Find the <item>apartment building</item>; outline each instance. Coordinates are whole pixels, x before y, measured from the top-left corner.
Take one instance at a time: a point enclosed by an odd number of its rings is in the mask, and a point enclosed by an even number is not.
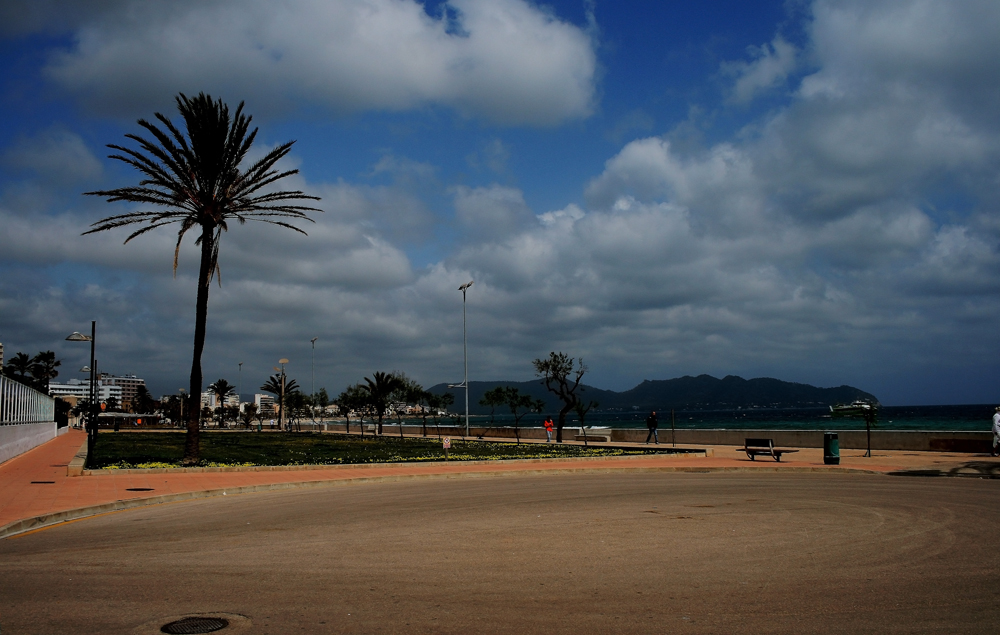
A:
[[[49,396],[56,397],[72,396],[79,398],[89,398],[89,380],[71,379],[64,383],[49,383]],[[98,397],[98,402],[105,402],[112,398],[116,400],[121,404],[123,400],[122,386],[106,384],[99,379],[97,383]]]
[[[101,373],[100,380],[103,384],[110,386],[121,386],[121,401],[130,403],[134,402],[139,386],[145,386],[145,380],[137,377],[133,374],[132,375],[116,376],[105,373]]]

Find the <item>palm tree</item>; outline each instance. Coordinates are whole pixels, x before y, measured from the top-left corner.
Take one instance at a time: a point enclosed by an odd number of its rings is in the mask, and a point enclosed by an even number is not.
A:
[[[283,388],[282,385],[282,374],[273,374],[259,389],[273,394],[278,398],[279,406],[279,421],[281,421],[285,405],[285,398],[291,393],[296,392],[300,389],[295,379],[285,379]]]
[[[221,378],[208,386],[208,390],[215,394],[219,405],[220,414],[220,424],[225,428],[225,402],[227,397],[235,392],[237,388],[224,379]]]
[[[377,371],[372,375],[372,379],[364,377],[365,384],[361,384],[361,388],[367,391],[370,404],[378,418],[377,434],[381,435],[383,431],[383,418],[394,393],[402,387],[402,383],[398,376],[394,374]]]
[[[288,154],[294,142],[288,142],[273,149],[245,169],[241,169],[258,130],[248,131],[252,117],[243,114],[242,101],[231,118],[227,104],[202,93],[191,100],[182,93],[175,99],[186,128],[186,136],[164,115],[156,112],[155,117],[167,130],[140,118],[137,123],[155,138],[154,141],[132,133],[125,136],[141,146],[137,149],[108,144],[119,153],[108,156],[134,167],[145,176],[138,186],[90,192],[85,194],[108,197],[108,203],[121,201],[149,205],[156,209],[109,216],[93,224],[87,234],[138,224],[145,225],[128,236],[125,242],[164,225],[179,224],[174,260],[175,274],[181,242],[189,230],[196,229],[201,233],[195,241],[201,250],[198,283],[193,357],[190,378],[190,395],[195,396],[202,392],[201,360],[204,347],[210,282],[215,274],[221,275],[218,262],[221,235],[233,219],[242,225],[249,220],[277,225],[305,234],[302,230],[279,218],[310,220],[305,212],[321,210],[289,203],[306,199],[319,200],[300,191],[264,191],[272,184],[299,171],[273,169],[277,162]],[[199,425],[197,408],[188,412],[184,462],[190,464],[199,461]]]
[[[145,385],[138,385],[135,398],[133,402],[133,410],[138,414],[152,413],[156,407],[156,402],[152,397]]]
[[[31,361],[30,373],[34,379],[38,390],[48,394],[51,379],[56,378],[60,373],[55,369],[61,365],[61,361],[56,359],[54,351],[46,351],[38,353]]]
[[[33,385],[30,376],[32,365],[32,361],[26,353],[19,352],[7,362],[3,369],[3,374],[8,377],[26,385]]]

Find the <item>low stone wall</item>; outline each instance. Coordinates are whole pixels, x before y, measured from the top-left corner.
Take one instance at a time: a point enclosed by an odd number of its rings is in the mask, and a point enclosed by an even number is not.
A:
[[[31,423],[6,425],[0,426],[0,463],[7,461],[44,443],[54,438],[60,433],[56,427],[56,422]]]
[[[981,453],[990,452],[992,445],[992,436],[991,432],[911,431],[873,430],[871,434],[871,449],[876,450],[897,450]],[[688,445],[735,445],[742,446],[746,438],[772,438],[776,446],[798,448],[822,448],[824,431],[792,430],[774,430],[678,429],[675,433],[676,443]],[[866,430],[828,430],[838,434],[840,449],[865,449],[867,445]],[[647,430],[616,430],[612,432],[613,441],[645,441]],[[659,433],[661,443],[671,441],[671,430],[660,428]]]
[[[871,446],[873,450],[932,451],[948,452],[987,453],[992,449],[992,436],[990,432],[871,430]],[[823,431],[801,430],[733,429],[676,429],[675,442],[682,445],[709,446],[719,445],[742,446],[746,438],[772,438],[776,446],[796,448],[823,448]],[[648,432],[646,429],[588,428],[588,435],[611,435],[611,442],[644,442]],[[867,445],[866,431],[862,430],[828,430],[837,433],[841,449],[865,449]],[[515,438],[513,427],[478,427],[470,427],[470,437],[486,436],[496,438]],[[459,438],[464,436],[465,426],[443,425],[435,427],[429,422],[426,433],[430,437],[444,436]],[[302,429],[316,429],[334,432],[345,432],[344,422],[326,422],[315,427],[303,424]],[[518,430],[521,439],[545,439],[545,433],[543,428],[529,427]],[[573,440],[582,434],[580,427],[566,427],[563,431],[563,440]],[[406,423],[403,427],[404,434],[421,435],[423,426]],[[658,431],[661,444],[671,442],[671,430],[661,426]],[[399,434],[399,426],[386,420],[383,424],[384,434]],[[351,431],[359,431],[359,422],[351,421]],[[366,432],[373,429],[372,423],[365,421]]]

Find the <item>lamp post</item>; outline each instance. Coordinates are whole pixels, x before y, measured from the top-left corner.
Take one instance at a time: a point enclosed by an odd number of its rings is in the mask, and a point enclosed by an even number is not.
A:
[[[310,412],[312,413],[312,419],[315,424],[315,415],[314,411],[315,405],[315,375],[314,371],[315,361],[315,344],[318,338],[319,337],[314,337],[310,340],[312,345],[311,374]]]
[[[179,388],[179,392],[181,397],[180,416],[181,423],[185,421],[184,417],[185,405],[185,393],[187,392],[185,388]]]
[[[285,364],[289,363],[289,359],[283,358],[278,361],[281,366],[280,373],[280,377],[281,381],[280,388],[279,415],[279,430],[285,430],[285,406],[284,402],[286,378],[284,366]]]
[[[96,341],[96,320],[92,320],[91,336],[84,335],[78,332],[74,332],[67,337],[66,341],[83,342],[90,341],[89,390],[89,411],[86,426],[88,437],[88,457],[93,457],[95,441],[96,441],[97,423],[95,375],[96,371],[95,349]]]
[[[469,397],[468,374],[467,342],[466,311],[466,291],[474,284],[473,280],[459,287],[463,295],[463,343],[464,365],[464,379],[463,383],[465,390],[465,422],[466,426],[465,436],[469,437]]]

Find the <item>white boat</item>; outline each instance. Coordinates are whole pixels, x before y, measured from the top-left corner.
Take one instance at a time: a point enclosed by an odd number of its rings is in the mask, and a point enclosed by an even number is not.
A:
[[[831,416],[837,417],[840,416],[864,416],[869,415],[875,411],[877,404],[866,401],[856,400],[849,404],[839,404],[830,406]]]

